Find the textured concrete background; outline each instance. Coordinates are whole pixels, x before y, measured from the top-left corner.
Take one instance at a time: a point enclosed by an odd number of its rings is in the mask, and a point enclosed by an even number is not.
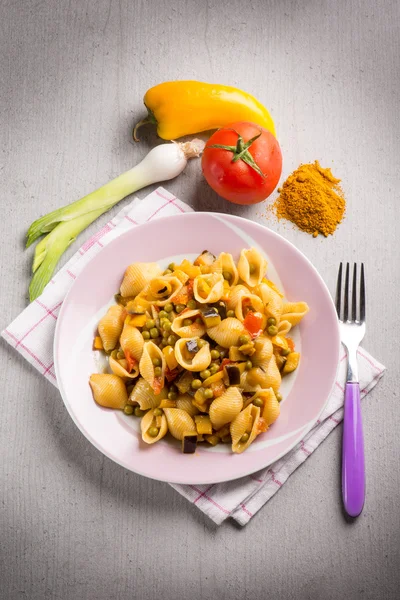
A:
[[[267,221],[264,207],[242,209],[222,201],[205,185],[195,160],[180,177],[166,187],[197,209],[237,213],[269,225],[295,243],[313,262],[333,291],[339,260],[365,260],[368,286],[368,329],[364,345],[389,368],[387,374],[363,405],[367,463],[367,502],[362,516],[353,524],[346,523],[341,512],[339,487],[341,430],[340,426],[243,530],[228,523],[217,529],[195,508],[166,485],[141,478],[112,463],[89,444],[71,421],[56,390],[37,375],[11,348],[1,343],[0,494],[0,598],[37,600],[214,599],[390,599],[399,598],[400,522],[399,428],[400,424],[397,372],[399,265],[398,221],[400,4],[395,1],[268,1],[256,0],[160,1],[2,0],[0,10],[0,53],[2,214],[0,219],[1,327],[5,326],[25,305],[32,251],[23,252],[23,236],[30,222],[45,212],[76,199],[138,162],[158,139],[150,129],[143,130],[143,143],[134,146],[130,137],[132,123],[143,115],[141,98],[148,87],[166,79],[192,78],[234,84],[253,93],[272,110],[284,156],[284,177],[301,163],[318,159],[342,179],[348,202],[347,218],[331,239],[314,239],[286,225]]]

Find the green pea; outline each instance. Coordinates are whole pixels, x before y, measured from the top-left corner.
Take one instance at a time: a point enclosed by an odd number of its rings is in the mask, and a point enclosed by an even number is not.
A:
[[[203,339],[199,339],[197,343],[199,348],[201,348],[205,346],[208,342],[207,341]]]
[[[161,359],[157,357],[156,357],[152,359],[152,364],[157,367],[161,366]]]
[[[206,399],[210,399],[213,398],[213,392],[210,388],[206,388],[204,392],[204,396]]]
[[[256,270],[256,266],[254,264],[250,264],[250,267],[249,268],[250,274],[254,274]]]
[[[281,351],[281,355],[284,356],[288,356],[291,352],[292,351],[288,348],[286,349],[282,349]]]
[[[263,403],[261,398],[255,398],[253,401],[254,406],[262,408],[263,407]]]
[[[222,359],[226,356],[227,352],[227,350],[223,348],[221,348],[220,350],[219,348],[220,358]]]
[[[168,314],[165,310],[161,310],[158,315],[160,320],[164,318],[168,318]]]
[[[154,416],[162,416],[163,414],[163,410],[159,408],[155,408],[154,411]]]
[[[169,332],[171,330],[171,326],[172,326],[170,321],[169,320],[165,320],[163,324],[163,329],[165,332]]]
[[[188,301],[187,306],[189,308],[193,310],[196,309],[197,305],[196,300],[192,299]]]
[[[169,391],[168,395],[168,399],[171,400],[176,400],[178,395],[177,394],[177,393],[173,391]]]
[[[218,359],[220,356],[220,354],[218,350],[214,349],[212,351],[211,349],[210,355],[211,353],[211,358],[214,360]]]
[[[173,305],[171,303],[167,303],[164,307],[164,311],[167,311],[165,312],[170,313],[173,309]]]
[[[242,345],[246,344],[250,342],[250,336],[246,335],[248,334],[244,334],[239,336],[239,344]]]
[[[126,405],[123,410],[123,412],[127,415],[132,415],[134,411],[133,406],[129,405]]]
[[[121,350],[120,349],[117,353],[117,359],[120,360],[125,358],[125,355],[123,351]]]
[[[154,368],[154,374],[156,377],[160,377],[162,374],[162,368],[158,366]]]
[[[241,436],[240,441],[241,443],[245,443],[247,442],[249,438],[249,434],[247,433],[245,433]]]
[[[283,398],[281,393],[279,392],[275,392],[276,397],[279,403],[280,402],[281,402]]]
[[[181,304],[177,304],[179,305],[176,305],[175,309],[178,314],[180,313],[186,308],[185,305]]]
[[[168,346],[168,342],[166,340],[162,339],[159,345],[162,349]]]
[[[207,369],[200,372],[200,376],[202,379],[206,379],[211,376],[210,370]]]
[[[150,335],[149,331],[144,330],[143,332],[142,330],[142,336],[144,340],[148,340],[150,339]]]
[[[172,392],[178,393],[176,392],[178,392],[178,388],[177,387],[175,384],[171,384],[169,387],[169,391]]]
[[[192,389],[197,390],[202,386],[202,383],[200,379],[194,379],[193,381],[192,379],[191,385]]]
[[[267,328],[267,331],[270,336],[274,336],[277,335],[278,331],[278,328],[276,326],[272,325]]]
[[[158,328],[154,327],[150,330],[150,334],[151,338],[155,339],[156,338],[159,336],[159,332]]]
[[[195,320],[195,323],[199,324],[203,324],[203,320],[199,317],[198,316]]]
[[[231,273],[227,271],[223,271],[223,277],[225,280],[229,282],[232,278],[232,274]]]
[[[173,262],[168,265],[168,269],[171,269],[169,270],[174,271],[176,268],[175,262],[174,264]]]
[[[134,409],[134,413],[136,417],[143,417],[145,413],[139,406],[136,406]]]
[[[150,427],[147,432],[149,436],[154,438],[158,436],[159,432],[159,429],[156,427]]]
[[[146,327],[149,331],[150,330],[155,327],[156,324],[154,320],[152,319],[146,321]]]
[[[169,345],[174,346],[177,341],[177,336],[173,335],[169,335],[168,340],[167,340]]]
[[[276,324],[276,319],[272,317],[270,317],[269,319],[268,317],[267,324],[269,326],[275,326]]]
[[[171,323],[174,320],[175,316],[174,312],[170,312],[169,314],[168,312],[168,318]]]
[[[245,368],[246,370],[250,370],[253,366],[252,362],[251,360],[247,360],[246,363]]]
[[[163,275],[169,275],[173,272],[169,269],[166,269],[163,273]]]
[[[194,322],[190,319],[184,319],[183,322],[183,326],[191,326],[193,323]]]
[[[212,364],[209,369],[211,374],[213,375],[214,374],[218,372],[219,370],[219,365],[213,364]]]
[[[231,317],[231,318],[235,317],[235,312],[232,310],[228,310],[227,313],[227,317]]]

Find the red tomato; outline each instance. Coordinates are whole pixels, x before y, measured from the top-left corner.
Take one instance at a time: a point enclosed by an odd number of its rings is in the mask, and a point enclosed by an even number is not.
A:
[[[256,313],[249,311],[246,316],[244,320],[243,324],[247,331],[250,333],[252,338],[259,336],[262,332],[263,315],[260,313]]]
[[[273,134],[260,126],[249,122],[238,122],[214,132],[206,144],[202,158],[202,171],[209,185],[222,197],[237,204],[248,205],[260,202],[269,196],[273,191],[278,183],[282,169],[282,156],[279,144]],[[259,134],[259,136],[246,149],[246,143]],[[226,148],[215,147],[215,145],[228,147]]]

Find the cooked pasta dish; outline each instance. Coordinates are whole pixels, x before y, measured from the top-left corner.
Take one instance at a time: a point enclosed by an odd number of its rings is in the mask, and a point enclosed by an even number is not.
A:
[[[306,302],[287,302],[275,284],[266,277],[267,261],[256,248],[242,249],[237,262],[230,253],[223,252],[217,257],[205,250],[192,262],[186,259],[178,265],[171,263],[164,272],[157,263],[133,263],[126,269],[116,301],[100,320],[94,341],[94,349],[105,353],[109,359],[107,372],[90,375],[90,384],[95,402],[104,407],[122,410],[125,414],[140,418],[142,440],[148,444],[156,443],[169,433],[182,443],[183,453],[194,453],[198,443],[214,446],[220,443],[230,444],[233,453],[241,453],[279,418],[282,397],[279,390],[282,378],[297,368],[300,357],[289,334],[309,310]]]

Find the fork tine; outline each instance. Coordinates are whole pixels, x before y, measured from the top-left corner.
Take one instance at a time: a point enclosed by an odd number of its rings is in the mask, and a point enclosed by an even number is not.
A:
[[[358,264],[354,263],[353,272],[352,294],[352,320],[355,321],[357,320],[356,312],[357,308],[357,265]]]
[[[344,298],[344,303],[343,320],[344,322],[348,320],[349,312],[349,263],[346,263],[345,283]]]
[[[365,321],[365,286],[364,269],[364,265],[362,262],[361,267],[360,289],[360,321],[363,322]]]
[[[341,303],[341,294],[342,274],[342,263],[340,263],[337,280],[336,293],[336,299],[335,301],[338,318],[340,319]]]

